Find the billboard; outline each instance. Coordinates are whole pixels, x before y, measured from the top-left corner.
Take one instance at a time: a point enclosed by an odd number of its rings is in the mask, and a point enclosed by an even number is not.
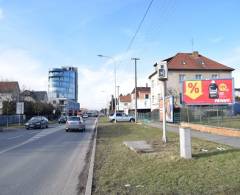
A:
[[[187,80],[183,82],[183,103],[187,105],[219,105],[230,104],[234,103],[234,95],[233,90],[234,88],[233,83],[233,79],[210,79],[208,80]]]
[[[174,97],[172,96],[167,96],[165,99],[166,116],[166,121],[168,122],[172,122],[173,124],[174,120],[173,114],[174,110]],[[160,121],[163,121],[163,101],[161,98],[160,103]]]

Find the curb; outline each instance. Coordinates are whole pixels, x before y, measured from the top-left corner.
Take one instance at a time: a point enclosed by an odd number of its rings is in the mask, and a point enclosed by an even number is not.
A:
[[[95,159],[96,143],[97,134],[98,122],[97,120],[96,127],[95,127],[96,129],[94,137],[94,141],[93,146],[91,157],[89,170],[88,174],[87,183],[85,191],[85,195],[91,195],[92,191],[93,176],[93,172]]]

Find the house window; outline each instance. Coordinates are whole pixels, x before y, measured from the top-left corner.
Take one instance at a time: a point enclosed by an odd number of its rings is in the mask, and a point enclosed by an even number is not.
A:
[[[154,80],[152,80],[152,88],[154,88]]]
[[[158,100],[162,99],[161,98],[161,95],[160,97],[161,94],[158,94]]]
[[[145,99],[149,99],[149,94],[145,94]]]
[[[154,94],[152,97],[152,103],[154,103]]]
[[[198,80],[201,80],[202,79],[202,75],[200,74],[196,74],[195,78]]]
[[[184,81],[185,79],[185,75],[183,74],[179,74],[179,81],[180,83]]]
[[[124,106],[128,106],[128,103],[124,103]]]
[[[212,74],[212,79],[217,79],[218,77],[218,75],[216,74]]]

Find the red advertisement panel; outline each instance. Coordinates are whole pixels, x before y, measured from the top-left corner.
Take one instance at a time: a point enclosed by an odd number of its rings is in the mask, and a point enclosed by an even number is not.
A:
[[[198,105],[217,104],[230,104],[234,103],[233,86],[233,80],[231,79],[214,79],[212,80],[188,80],[183,82],[183,101],[185,104],[192,105]]]

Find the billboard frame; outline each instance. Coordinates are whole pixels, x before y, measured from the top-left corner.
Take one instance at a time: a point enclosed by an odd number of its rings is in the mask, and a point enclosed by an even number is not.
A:
[[[210,105],[231,105],[235,103],[235,89],[234,85],[235,87],[234,78],[232,77],[228,78],[224,78],[208,79],[191,79],[183,80],[181,86],[182,84],[181,88],[182,92],[181,98],[182,100],[182,105],[187,106],[192,106],[196,105],[194,106],[207,105],[205,106]],[[232,103],[213,103],[215,104],[209,103],[185,103],[184,100],[183,96],[184,96],[183,92],[184,86],[184,82],[187,81],[205,81],[208,80],[232,80]]]

